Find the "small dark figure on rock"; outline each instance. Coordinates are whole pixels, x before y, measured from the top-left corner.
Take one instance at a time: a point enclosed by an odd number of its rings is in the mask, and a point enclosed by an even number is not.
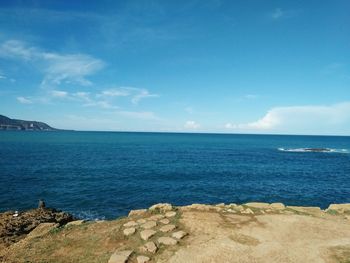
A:
[[[38,208],[41,209],[45,208],[46,206],[44,201],[40,199],[38,204]]]

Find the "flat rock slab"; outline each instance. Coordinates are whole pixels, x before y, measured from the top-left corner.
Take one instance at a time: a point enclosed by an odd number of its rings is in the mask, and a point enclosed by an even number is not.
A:
[[[164,212],[171,211],[173,208],[171,204],[167,203],[159,203],[154,205],[149,208],[150,211],[159,211]]]
[[[143,252],[146,252],[155,253],[157,250],[158,249],[155,243],[151,241],[150,241],[146,243],[139,249]]]
[[[170,222],[170,220],[166,218],[163,219],[159,221],[159,222],[163,224],[169,224]]]
[[[129,217],[133,216],[137,216],[144,215],[146,212],[147,214],[147,209],[140,209],[136,210],[131,210],[128,215]]]
[[[144,230],[140,232],[141,239],[145,240],[146,241],[151,237],[156,234],[156,231],[149,229],[145,230]]]
[[[159,244],[168,245],[175,245],[179,242],[177,240],[170,237],[160,237],[159,239],[158,237],[158,242]]]
[[[284,204],[282,203],[272,203],[271,205],[270,203],[270,208],[277,210],[282,210],[286,208]]]
[[[134,234],[136,231],[136,229],[132,227],[130,228],[123,229],[125,230],[123,232],[125,236],[129,236]]]
[[[159,215],[154,215],[149,218],[149,220],[153,220],[156,221],[164,218],[165,216],[161,214],[157,214]]]
[[[138,225],[135,221],[130,221],[126,223],[122,226],[127,227],[134,227]]]
[[[65,225],[66,227],[80,225],[84,223],[86,221],[84,220],[76,220],[74,221],[69,222]]]
[[[270,204],[269,203],[255,202],[252,202],[244,204],[247,205],[245,206],[261,209],[266,209],[270,207]]]
[[[146,256],[141,256],[143,255],[137,257],[137,263],[146,263],[150,261],[150,258]]]
[[[149,221],[145,223],[140,226],[145,229],[150,229],[156,226],[157,225],[156,221]]]
[[[168,212],[164,215],[168,218],[173,217],[177,214],[176,213],[175,211],[170,211],[172,212]]]
[[[165,233],[166,232],[170,232],[176,228],[176,226],[172,224],[167,225],[163,226],[159,229],[160,231]]]
[[[178,231],[174,233],[173,232],[172,237],[177,239],[181,239],[187,235],[189,234],[184,231]]]
[[[132,250],[124,250],[122,251],[115,251],[110,258],[108,262],[109,263],[126,263],[130,256],[133,252]]]

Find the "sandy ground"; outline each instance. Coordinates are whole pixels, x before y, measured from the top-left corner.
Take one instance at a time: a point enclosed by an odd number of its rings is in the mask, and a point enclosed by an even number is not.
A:
[[[89,223],[81,223],[60,229],[56,229],[50,225],[31,235],[1,252],[0,257],[5,262],[128,262],[140,262],[140,256],[146,256],[150,262],[188,263],[233,263],[312,262],[319,263],[350,262],[350,222],[349,211],[345,209],[323,211],[318,208],[288,207],[279,207],[275,209],[268,204],[256,204],[239,206],[222,204],[217,206],[195,205],[162,210],[162,205],[159,209],[136,212],[126,218],[107,222]],[[156,234],[147,240],[142,240],[140,233],[149,221],[156,222],[155,226],[151,228]],[[147,242],[152,242],[159,248],[153,253],[145,252],[140,249]],[[111,256],[125,250],[131,251],[130,255],[117,261],[112,261]],[[168,237],[174,239],[176,244],[163,244],[159,242],[161,237]],[[124,224],[128,224],[135,228],[135,233],[126,236],[123,231],[127,228]],[[185,231],[187,235],[177,239],[172,235],[178,231]],[[175,229],[165,232],[160,231],[164,225],[174,225]],[[176,212],[175,216],[166,216],[170,210]],[[170,222],[162,220],[166,217]]]

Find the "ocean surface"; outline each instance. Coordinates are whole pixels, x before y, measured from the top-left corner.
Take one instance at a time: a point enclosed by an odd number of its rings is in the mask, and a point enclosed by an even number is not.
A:
[[[292,205],[318,206],[325,208],[331,203],[339,203],[350,202],[350,137],[302,136],[248,135],[154,133],[100,132],[20,132],[2,131],[0,135],[0,211],[26,209],[36,207],[39,199],[44,199],[47,205],[70,212],[77,216],[88,219],[111,219],[125,215],[132,209],[145,208],[155,203],[168,202],[177,205],[183,205],[195,203],[242,203],[250,201],[281,202]],[[328,148],[329,152],[309,152],[304,148]]]

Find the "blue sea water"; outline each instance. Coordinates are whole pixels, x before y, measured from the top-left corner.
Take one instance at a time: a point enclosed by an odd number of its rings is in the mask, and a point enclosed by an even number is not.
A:
[[[195,203],[241,203],[250,201],[281,202],[291,205],[301,205],[326,207],[331,203],[350,202],[350,137],[253,135],[197,134],[105,132],[7,132],[0,132],[0,211],[26,209],[36,207],[39,198],[44,199],[48,205],[88,219],[110,219],[127,214],[130,209],[144,208],[158,202],[169,202],[176,205],[183,205]],[[300,148],[317,147],[335,149],[331,152],[303,152]]]

